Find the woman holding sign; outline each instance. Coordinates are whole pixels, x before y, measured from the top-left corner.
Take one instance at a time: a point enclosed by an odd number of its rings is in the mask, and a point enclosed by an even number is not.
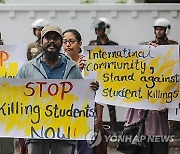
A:
[[[67,29],[63,34],[63,47],[67,55],[71,57],[78,65],[81,71],[84,69],[85,65],[85,60],[83,55],[81,55],[82,51],[81,47],[82,43],[81,36],[79,32],[75,29]],[[96,146],[94,149],[88,145],[86,141],[78,141],[78,153],[81,154],[92,154],[97,152],[98,153],[98,151],[97,151],[99,146]],[[100,130],[101,132],[103,131],[102,122],[102,118],[103,106],[99,104],[95,104],[96,108],[97,116],[95,123],[95,130]],[[105,148],[101,148],[101,153],[106,154],[107,152],[106,144]],[[105,152],[102,152],[103,149],[105,150]],[[102,146],[100,143],[101,147],[103,147]]]
[[[130,108],[128,111],[125,122],[125,126],[135,125],[139,122],[143,120],[145,121],[144,137],[145,137],[146,144],[145,148],[141,149],[137,152],[140,154],[168,154],[168,142],[173,140],[173,136],[171,135],[170,137],[169,133],[168,120],[168,112],[167,108],[165,108],[158,110],[150,110],[136,109]],[[158,18],[154,23],[154,28],[155,40],[149,42],[143,43],[140,44],[143,45],[151,45],[157,47],[160,45],[168,45],[177,44],[177,42],[172,40],[169,40],[167,36],[169,34],[170,28],[170,24],[168,20],[163,18]]]

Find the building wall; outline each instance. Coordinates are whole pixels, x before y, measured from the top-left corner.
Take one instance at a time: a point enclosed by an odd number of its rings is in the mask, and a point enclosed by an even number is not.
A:
[[[73,4],[71,3],[78,4],[79,4],[88,0],[43,0],[43,3],[49,3],[53,4],[51,3],[66,4],[70,3]],[[16,3],[21,4],[28,4],[37,3],[35,4],[40,3],[42,3],[42,0],[5,0],[6,3],[9,4],[15,3],[18,4]],[[89,2],[98,3],[115,3],[119,1],[122,1],[120,0],[89,0]],[[132,0],[121,0],[124,1],[131,1],[132,3]],[[144,2],[144,0],[138,0],[139,3],[139,1],[143,2],[142,1]]]
[[[0,31],[5,44],[26,44],[31,42],[36,39],[33,35],[31,25],[33,21],[39,18],[44,18],[48,20],[50,24],[58,25],[64,30],[70,28],[74,28],[78,29],[81,33],[83,37],[83,44],[86,45],[90,42],[89,41],[96,38],[94,31],[95,30],[90,28],[92,23],[96,18],[101,17],[105,17],[109,19],[111,23],[111,33],[109,34],[109,38],[117,42],[121,45],[134,45],[140,42],[144,41],[148,41],[154,39],[154,34],[152,25],[155,19],[159,17],[165,17],[170,21],[172,28],[170,33],[169,38],[176,40],[180,43],[180,4],[138,4],[112,4],[108,3],[100,4],[101,3],[95,4],[54,4],[10,4],[6,4],[0,4],[0,16],[1,22],[0,27]],[[125,110],[118,107],[118,120],[123,120],[124,118]],[[104,115],[104,119],[109,120],[108,115]],[[105,108],[105,113],[106,112],[107,108]]]
[[[101,17],[106,17],[110,20],[111,24],[111,32],[109,35],[110,38],[120,44],[137,44],[142,41],[146,41],[150,40],[154,38],[153,29],[152,25],[155,19],[159,17],[165,17],[170,21],[172,25],[172,29],[169,38],[174,39],[180,42],[180,4],[127,4],[88,4],[84,5],[80,4],[39,4],[33,4],[29,5],[25,4],[2,4],[0,7],[0,20],[1,18],[0,30],[6,44],[28,43],[34,40],[35,38],[32,33],[31,25],[34,20],[40,18],[44,18],[48,20],[50,24],[59,25],[64,30],[70,28],[74,28],[78,29],[81,33],[83,37],[83,41],[84,45],[88,44],[89,40],[93,39],[96,37],[93,29],[90,28],[92,23],[96,18]]]

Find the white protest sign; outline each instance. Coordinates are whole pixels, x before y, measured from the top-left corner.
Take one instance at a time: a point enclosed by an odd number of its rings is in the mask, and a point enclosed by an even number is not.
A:
[[[179,84],[179,45],[162,45],[157,47],[146,45],[132,45],[130,46],[86,46],[84,49],[85,56],[87,61],[84,74],[86,79],[93,78],[100,82],[100,87],[96,94],[96,102],[126,107],[136,108],[143,109],[160,109],[165,107],[170,108],[177,108],[179,101],[178,99],[179,95],[178,83]]]
[[[1,78],[0,81],[0,131],[0,137],[28,138],[47,139],[47,138],[56,139],[79,140],[92,139],[90,138],[86,138],[86,136],[89,132],[94,130],[94,119],[95,115],[94,104],[94,91],[90,88],[90,84],[93,80],[76,79],[72,80],[56,80],[45,79],[41,80],[25,79],[13,79]]]
[[[23,65],[25,61],[27,61],[26,55],[27,53],[27,45],[0,45],[0,77],[10,78],[14,78],[16,75],[21,66]]]

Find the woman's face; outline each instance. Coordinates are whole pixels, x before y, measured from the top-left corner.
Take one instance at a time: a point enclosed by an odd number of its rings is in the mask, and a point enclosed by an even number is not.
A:
[[[63,36],[63,47],[65,52],[72,58],[71,56],[74,55],[78,55],[79,57],[79,52],[82,42],[77,40],[75,34],[74,34],[71,32],[66,32]]]

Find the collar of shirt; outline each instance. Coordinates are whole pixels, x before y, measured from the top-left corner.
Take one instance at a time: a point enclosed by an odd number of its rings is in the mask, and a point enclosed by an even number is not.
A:
[[[66,60],[64,56],[60,55],[59,61],[54,65],[55,66],[50,69],[52,69],[60,66],[66,63]],[[42,55],[40,58],[41,63],[43,63],[43,65],[48,66],[49,68],[49,66],[44,59]]]
[[[43,58],[41,58],[41,62],[44,69],[47,75],[48,79],[63,79],[65,73],[67,61],[65,57],[62,55],[60,59],[55,65],[52,69],[46,62],[45,62]]]
[[[157,39],[154,41],[156,44],[163,45],[170,44],[168,42],[168,38],[166,37],[162,39]]]

